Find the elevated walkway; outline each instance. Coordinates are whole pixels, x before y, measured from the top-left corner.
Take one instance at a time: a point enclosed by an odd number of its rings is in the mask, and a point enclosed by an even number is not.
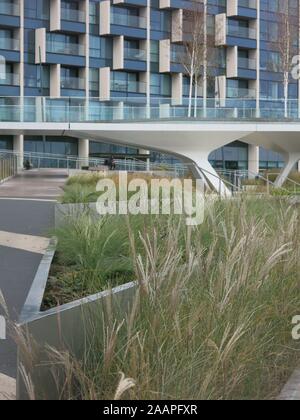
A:
[[[0,133],[5,134],[35,134],[71,136],[101,142],[137,147],[174,155],[188,164],[195,164],[205,175],[212,186],[223,195],[231,194],[223,183],[220,189],[219,177],[208,161],[209,154],[216,149],[237,140],[276,151],[284,156],[286,165],[276,181],[277,186],[283,185],[292,168],[300,158],[300,111],[297,101],[290,101],[287,113],[283,101],[261,101],[259,109],[254,100],[221,100],[222,105],[214,103],[205,108],[199,106],[192,118],[188,118],[188,105],[175,105],[169,100],[152,100],[150,107],[143,103],[130,103],[127,98],[123,100],[119,98],[116,102],[102,102],[98,99],[74,98],[6,98],[2,99],[0,110]]]

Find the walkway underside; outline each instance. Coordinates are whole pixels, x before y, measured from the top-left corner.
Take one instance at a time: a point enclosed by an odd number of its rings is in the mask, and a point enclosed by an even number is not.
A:
[[[102,142],[129,146],[156,151],[176,156],[187,163],[195,164],[197,173],[205,176],[211,185],[224,196],[230,193],[208,161],[209,154],[213,151],[236,140],[240,140],[250,144],[259,146],[279,152],[285,157],[286,165],[276,182],[279,187],[283,184],[296,162],[300,159],[300,122],[277,122],[267,123],[262,121],[256,122],[198,122],[193,120],[179,121],[166,121],[137,122],[91,123],[87,122],[75,123],[0,123],[0,133],[5,134],[37,134],[70,136]]]
[[[73,130],[75,124],[72,124],[72,130],[68,135],[83,138],[88,138],[94,141],[124,145],[151,150],[172,155],[177,157],[187,164],[190,164],[190,170],[196,176],[208,181],[211,186],[222,196],[230,196],[231,192],[221,180],[219,176],[208,160],[210,154],[215,150],[225,145],[240,139],[251,133],[247,131],[226,131],[215,123],[213,127],[209,125],[175,123],[171,124],[146,124],[135,124],[134,130],[131,128],[132,124],[115,124],[107,130],[99,131],[98,127],[92,127],[92,129],[87,131],[81,131]]]
[[[244,139],[245,142],[258,146],[262,146],[267,149],[272,150],[281,154],[285,161],[285,165],[275,182],[276,187],[282,187],[291,172],[295,166],[300,160],[300,133],[296,131],[284,131],[284,125],[281,131],[257,132],[252,134]]]

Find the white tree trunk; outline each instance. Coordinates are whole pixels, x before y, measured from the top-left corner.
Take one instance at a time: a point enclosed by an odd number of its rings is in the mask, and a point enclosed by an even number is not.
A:
[[[284,74],[284,115],[286,119],[288,116],[288,97],[289,79],[289,74],[290,73],[286,72]]]
[[[197,116],[197,107],[198,91],[198,81],[196,76],[195,78],[195,85],[194,102],[194,118],[198,117]]]
[[[188,118],[191,118],[192,112],[192,91],[193,87],[194,71],[194,56],[195,52],[193,50],[191,62],[190,77],[189,95],[188,113]]]

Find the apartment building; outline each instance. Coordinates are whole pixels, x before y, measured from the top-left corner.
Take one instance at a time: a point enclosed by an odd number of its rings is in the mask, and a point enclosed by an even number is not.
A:
[[[75,97],[106,101],[145,101],[147,96],[184,103],[189,97],[189,77],[180,58],[184,45],[184,28],[185,10],[192,11],[196,2],[187,0],[0,0],[0,54],[5,60],[5,76],[0,78],[0,104],[13,107],[13,97],[33,98],[47,96],[58,98]],[[260,107],[262,103],[267,103],[266,108],[277,106],[277,100],[284,97],[284,85],[279,53],[276,44],[279,34],[279,21],[283,3],[289,2],[290,14],[298,19],[299,13],[299,0],[207,0],[207,32],[213,35],[218,59],[211,77],[199,90],[199,97],[215,104],[216,98],[230,100],[233,107],[239,101]],[[0,135],[0,149],[9,149],[81,156],[124,155],[143,156],[147,151],[119,147],[80,139],[48,136],[6,136]],[[236,142],[211,154],[211,160],[217,168],[240,169],[248,168],[256,173],[259,168],[279,168],[282,164],[282,157],[275,153],[248,146],[242,142]],[[288,88],[289,99],[297,101],[299,97],[299,82],[291,79]],[[163,160],[166,158],[156,153],[151,153],[151,159]]]

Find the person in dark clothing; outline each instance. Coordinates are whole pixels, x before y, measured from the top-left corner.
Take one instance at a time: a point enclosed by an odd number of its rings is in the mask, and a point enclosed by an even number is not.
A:
[[[32,166],[29,160],[27,159],[24,163],[24,168],[25,170],[29,170],[33,167]]]
[[[110,170],[115,170],[116,168],[116,164],[113,156],[112,155],[109,159],[108,164]]]

